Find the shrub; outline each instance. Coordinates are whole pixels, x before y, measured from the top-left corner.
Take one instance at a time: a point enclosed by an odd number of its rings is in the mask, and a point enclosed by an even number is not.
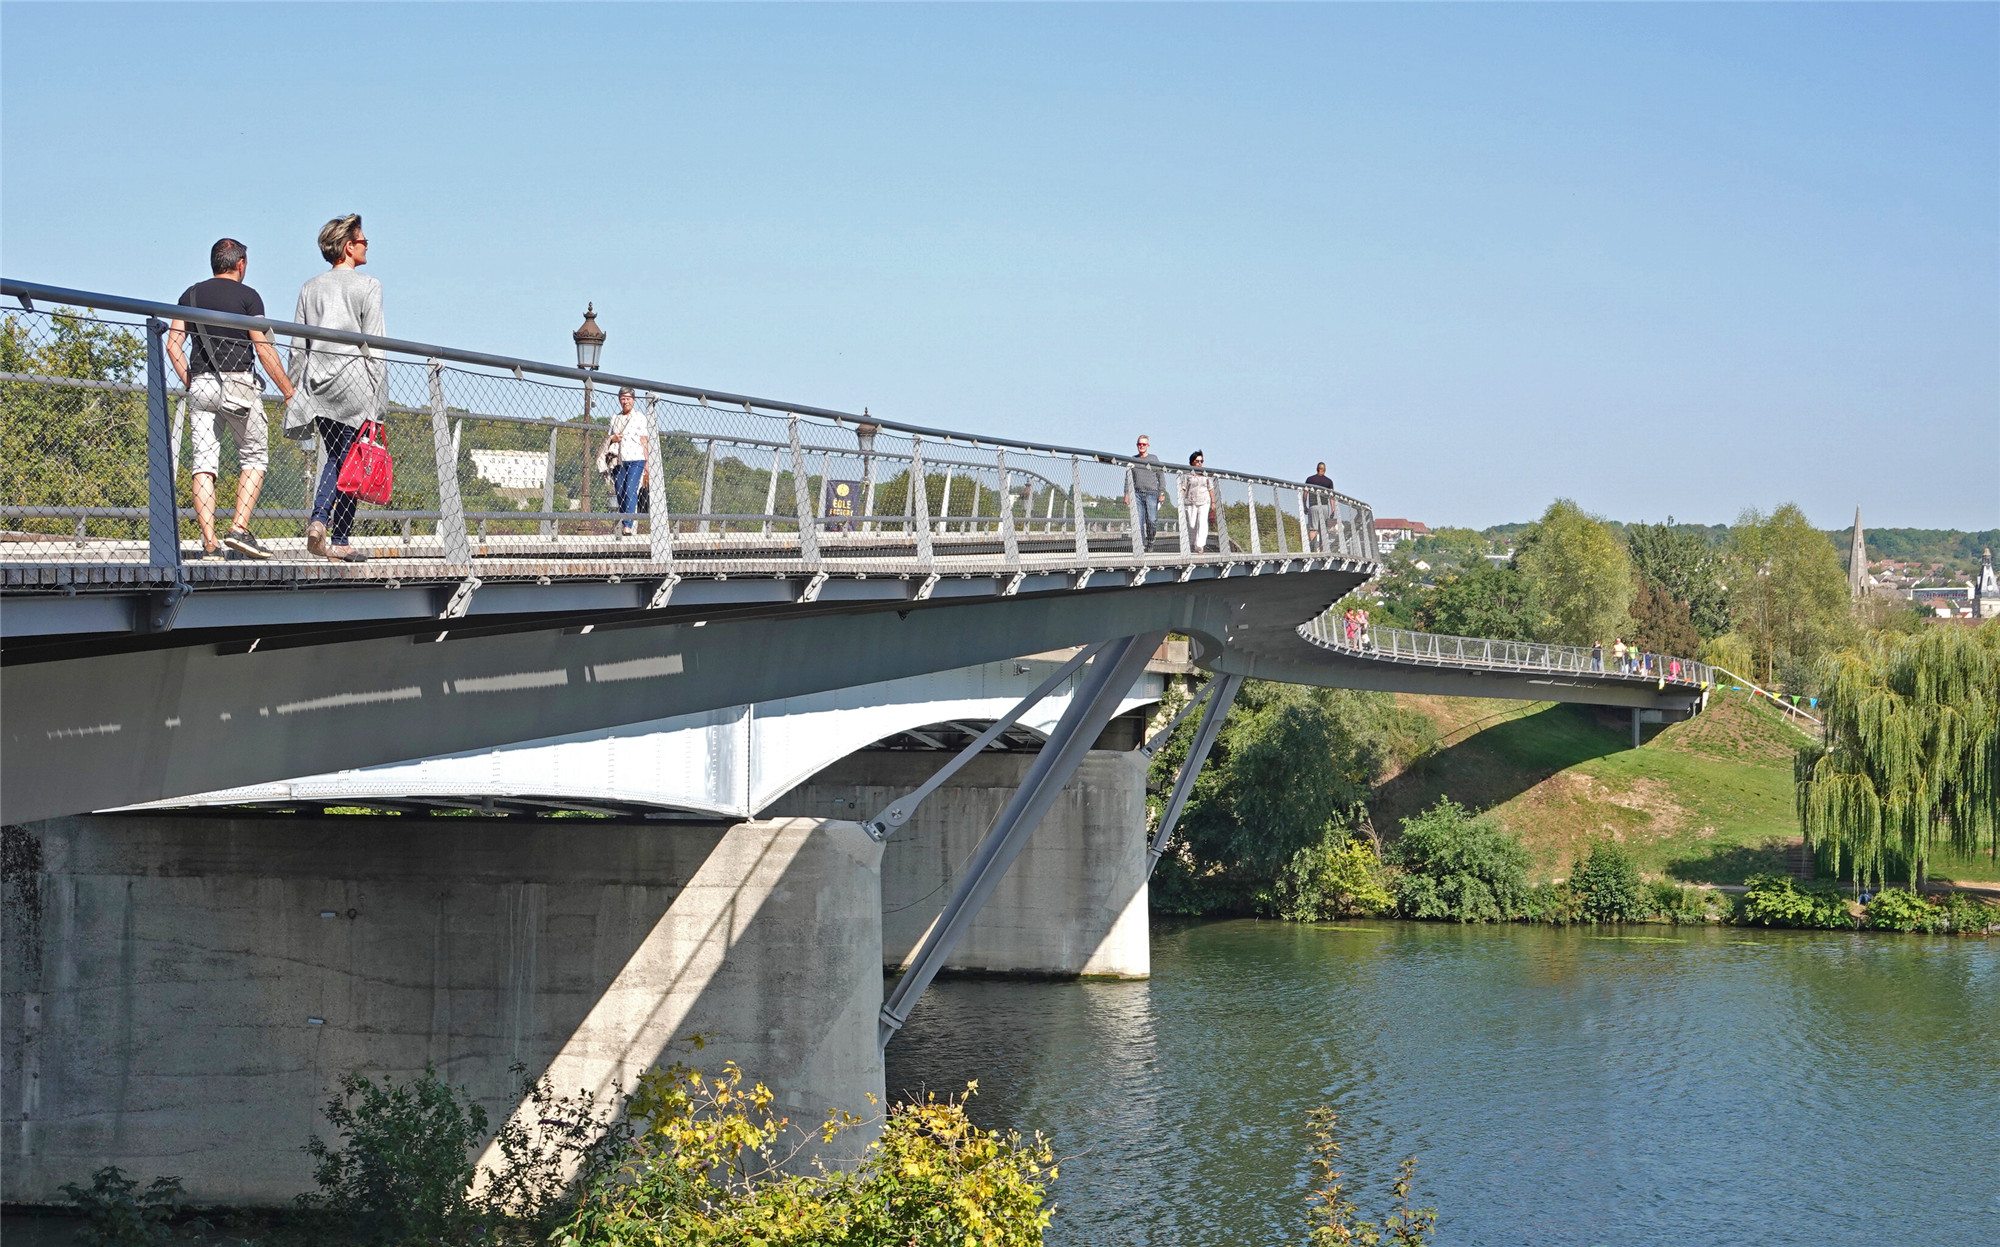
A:
[[[1584,921],[1580,897],[1567,881],[1536,884],[1529,891],[1519,916],[1523,921],[1556,925],[1569,925]]]
[[[1733,920],[1740,924],[1776,927],[1835,928],[1853,925],[1845,898],[1834,885],[1823,882],[1811,883],[1801,887],[1788,875],[1756,874],[1747,879],[1747,891],[1738,899]]]
[[[1573,871],[1569,883],[1578,896],[1583,917],[1592,922],[1635,922],[1650,915],[1652,908],[1636,867],[1628,855],[1609,843],[1599,842]]]
[[[1280,873],[1275,886],[1278,914],[1293,921],[1313,921],[1382,914],[1393,906],[1385,870],[1371,844],[1328,825],[1319,843],[1302,848]]]
[[[1051,1213],[1043,1209],[1045,1185],[1056,1174],[1051,1150],[1042,1138],[983,1131],[966,1119],[963,1097],[892,1106],[883,1119],[882,1133],[853,1172],[784,1173],[804,1142],[787,1120],[772,1113],[772,1095],[761,1083],[745,1087],[743,1072],[731,1062],[713,1079],[679,1063],[644,1074],[627,1107],[633,1130],[621,1148],[617,1170],[596,1180],[572,1216],[550,1239],[552,1247],[660,1247],[695,1243],[860,1247],[879,1244],[980,1244],[984,1247],[1032,1247],[1040,1244]],[[835,1113],[815,1133],[827,1142],[859,1119]]]
[[[1503,921],[1523,914],[1531,892],[1527,877],[1530,855],[1518,838],[1487,819],[1478,818],[1446,796],[1429,810],[1405,821],[1391,857],[1404,871],[1395,883],[1396,911],[1403,916],[1469,922]]]
[[[151,1247],[168,1242],[173,1237],[172,1220],[183,1208],[184,1194],[178,1177],[158,1177],[142,1189],[116,1166],[108,1166],[93,1173],[91,1186],[87,1189],[68,1182],[59,1188],[84,1215],[84,1224],[77,1230],[76,1239],[86,1247]]]
[[[353,1071],[346,1075],[323,1112],[343,1141],[336,1149],[314,1134],[303,1148],[314,1160],[317,1191],[301,1194],[296,1201],[303,1211],[327,1214],[327,1220],[344,1225],[359,1242],[393,1244],[455,1238],[475,1219],[468,1192],[474,1176],[472,1149],[484,1141],[488,1117],[464,1089],[444,1084],[429,1065],[419,1079],[399,1086],[387,1075],[378,1082]]]
[[[1947,899],[1944,908],[1950,930],[1956,933],[1985,935],[1988,926],[1996,920],[1995,908],[1972,894],[1954,890]]]
[[[1866,906],[1867,925],[1875,929],[1929,933],[1943,930],[1948,922],[1947,914],[1917,894],[1906,889],[1890,888],[1877,893]]]
[[[1377,1247],[1386,1240],[1400,1247],[1423,1247],[1433,1241],[1437,1214],[1435,1208],[1412,1208],[1409,1198],[1415,1179],[1416,1158],[1405,1158],[1392,1189],[1396,1202],[1380,1223],[1357,1219],[1358,1207],[1345,1194],[1342,1171],[1337,1167],[1340,1147],[1335,1130],[1337,1118],[1331,1107],[1321,1106],[1307,1115],[1311,1135],[1307,1211],[1307,1247],[1337,1247],[1348,1244]]]
[[[1704,889],[1687,887],[1664,881],[1650,884],[1650,910],[1662,920],[1676,924],[1700,924],[1711,920],[1710,904],[1714,894]]]

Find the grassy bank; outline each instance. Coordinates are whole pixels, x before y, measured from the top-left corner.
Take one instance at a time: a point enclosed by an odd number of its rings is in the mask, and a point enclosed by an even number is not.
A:
[[[1776,711],[1740,693],[1713,696],[1707,711],[1683,723],[1646,726],[1641,747],[1633,750],[1626,712],[1568,705],[1400,695],[1398,702],[1435,722],[1442,746],[1379,785],[1372,803],[1376,826],[1389,832],[1445,795],[1472,809],[1487,811],[1532,850],[1538,877],[1561,877],[1594,841],[1609,839],[1624,849],[1647,875],[1695,883],[1739,884],[1754,873],[1785,870],[1785,851],[1800,835],[1792,804],[1794,748],[1807,739]],[[1992,879],[1995,873],[1988,858],[1962,859],[1946,854],[1934,859],[1933,876],[1940,879]]]

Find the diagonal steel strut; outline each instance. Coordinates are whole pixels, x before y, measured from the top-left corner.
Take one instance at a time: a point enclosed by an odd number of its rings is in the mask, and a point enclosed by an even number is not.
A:
[[[1156,866],[1184,809],[1192,789],[1244,679],[1241,675],[1223,675],[1210,682],[1209,688],[1215,690],[1178,775],[1167,806],[1149,846],[1148,878]]]
[[[1163,631],[1122,638],[1105,643],[1083,675],[1069,705],[1015,793],[987,833],[905,974],[898,980],[881,1010],[878,1044],[882,1049],[904,1024],[914,1004],[934,978],[1072,776],[1164,638]]]
[[[948,762],[922,785],[883,808],[875,817],[862,825],[865,832],[879,842],[884,841],[913,815],[917,807],[954,774],[996,740],[1029,710],[1039,703],[1083,664],[1103,649],[1107,642],[1099,642],[1082,649]]]

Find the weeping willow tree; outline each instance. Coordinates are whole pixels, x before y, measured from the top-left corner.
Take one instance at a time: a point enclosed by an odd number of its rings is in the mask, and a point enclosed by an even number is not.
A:
[[[1914,636],[1878,632],[1858,648],[1841,651],[1821,661],[1825,741],[1800,750],[1795,763],[1795,804],[1808,845],[1858,880],[1880,882],[1887,867],[1902,865],[1914,887],[1923,884],[1931,851],[1941,843],[1967,854],[1981,850],[2000,856],[2000,634],[2000,620],[1976,628],[1934,627]]]

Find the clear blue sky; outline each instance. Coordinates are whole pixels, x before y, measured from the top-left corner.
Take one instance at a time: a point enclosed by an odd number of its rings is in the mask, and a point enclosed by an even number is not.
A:
[[[3,6],[0,22],[0,267],[16,277],[169,299],[204,271],[207,245],[225,232],[250,244],[252,281],[279,315],[319,264],[312,236],[335,213],[364,212],[393,334],[562,360],[585,300],[596,300],[616,370],[937,424],[1123,449],[1141,429],[1169,456],[1203,446],[1211,463],[1301,477],[1318,458],[1380,514],[1478,526],[1534,516],[1557,494],[1616,518],[1727,521],[1741,508],[1799,501],[1822,527],[1846,524],[1858,502],[1870,524],[1984,528],[2000,522],[2000,6],[1983,5],[1346,6]]]

